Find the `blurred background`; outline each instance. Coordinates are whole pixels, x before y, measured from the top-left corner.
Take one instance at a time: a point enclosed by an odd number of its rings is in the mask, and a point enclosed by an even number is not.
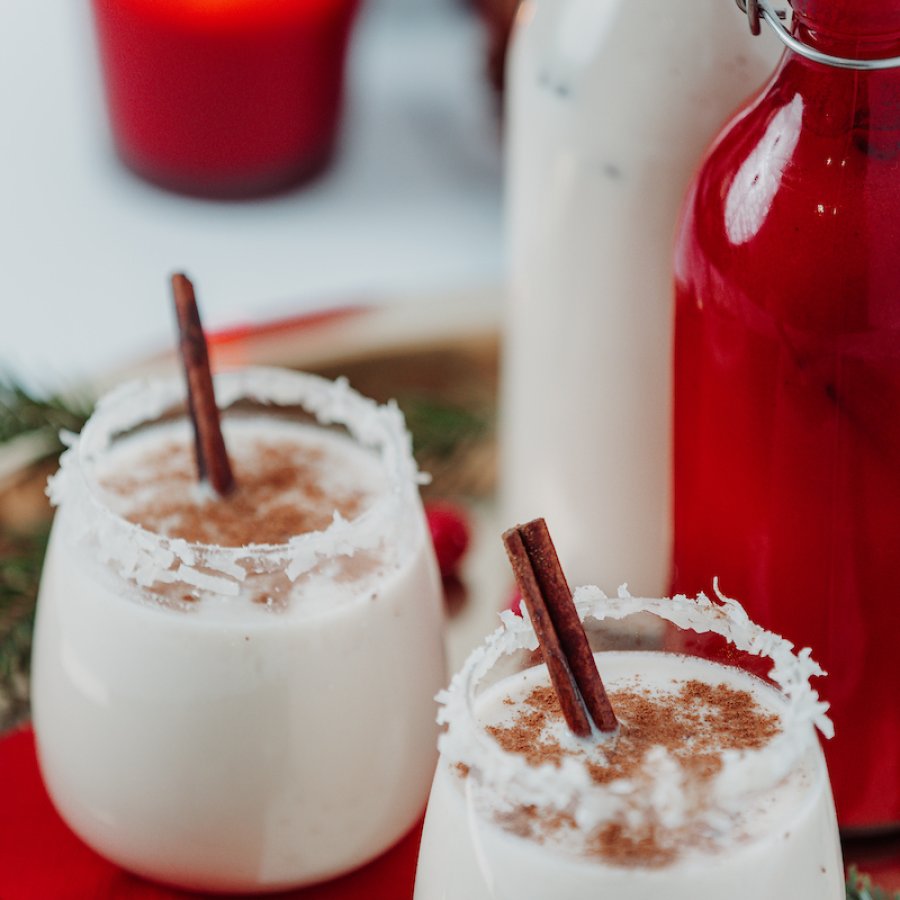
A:
[[[214,366],[273,363],[348,378],[360,391],[381,401],[394,397],[406,414],[419,464],[434,476],[426,496],[466,502],[490,496],[494,488],[498,328],[503,262],[501,226],[501,92],[503,48],[515,3],[506,0],[192,0],[4,0],[0,14],[0,76],[3,121],[0,141],[0,732],[29,717],[29,658],[35,599],[51,514],[43,489],[62,448],[58,432],[79,430],[98,393],[130,375],[179,371],[168,276],[185,270],[195,282]],[[492,625],[507,588],[493,540],[467,560],[468,573],[486,573],[488,604],[466,604],[465,579],[447,579],[447,603],[467,626],[450,647],[456,661]],[[466,529],[460,509],[435,513],[444,531]]]
[[[256,324],[339,307],[387,303],[447,305],[476,301],[483,318],[495,303],[501,277],[500,132],[497,53],[497,38],[485,9],[465,0],[365,0],[351,16],[344,101],[338,112],[336,147],[314,174],[263,197],[223,200],[166,190],[136,175],[118,159],[105,105],[95,23],[90,2],[5,0],[0,40],[3,127],[0,132],[0,234],[3,250],[0,272],[0,369],[38,391],[99,379],[172,345],[167,276],[177,268],[192,274],[208,329]],[[109,81],[137,81],[146,36],[135,34],[103,48]],[[210,20],[241,4],[185,3]],[[319,27],[311,17],[320,2],[295,3],[300,29]],[[188,140],[165,122],[155,122],[172,146]],[[314,73],[312,93],[329,92],[328,73]],[[204,26],[172,20],[153,23],[154,27],[190,30]],[[236,88],[223,82],[212,102],[224,103]],[[105,3],[95,2],[96,24],[104,28]],[[194,36],[193,55],[205,53],[204,36]],[[191,73],[176,71],[189,94]],[[145,122],[157,112],[138,107]],[[152,141],[148,127],[135,141]],[[134,2],[134,16],[148,15]]]

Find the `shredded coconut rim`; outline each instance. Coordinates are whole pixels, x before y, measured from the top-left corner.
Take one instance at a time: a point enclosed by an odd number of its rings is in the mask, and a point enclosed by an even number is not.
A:
[[[425,480],[417,468],[403,414],[393,401],[383,406],[353,390],[345,378],[332,381],[309,374],[280,369],[256,367],[218,373],[214,380],[217,404],[223,412],[240,400],[250,400],[264,407],[300,406],[323,426],[342,425],[358,443],[379,453],[389,489],[353,520],[344,519],[337,512],[327,529],[300,534],[283,544],[250,544],[239,548],[196,543],[160,535],[124,518],[105,505],[92,475],[93,468],[120,435],[142,425],[152,423],[185,401],[185,385],[180,377],[128,381],[102,397],[80,435],[63,435],[67,447],[60,459],[60,470],[48,481],[48,494],[53,505],[85,505],[81,537],[87,531],[96,541],[100,561],[113,566],[121,575],[141,586],[178,582],[223,595],[238,595],[241,582],[263,562],[267,567],[282,567],[292,582],[315,567],[325,557],[346,556],[383,546],[386,535],[393,533],[416,498],[418,484]]]
[[[500,615],[502,625],[473,652],[447,688],[438,694],[438,723],[447,726],[438,741],[443,760],[451,765],[460,763],[476,774],[481,788],[501,804],[573,810],[579,827],[589,829],[623,814],[651,816],[671,828],[683,821],[689,802],[681,769],[662,747],[653,748],[645,761],[646,778],[640,784],[624,779],[601,785],[594,784],[582,763],[565,757],[560,765],[532,766],[520,755],[506,751],[483,730],[474,713],[477,686],[502,657],[521,650],[534,651],[539,644],[523,606],[523,618],[508,610]],[[828,704],[821,701],[809,678],[826,674],[812,658],[809,647],[794,654],[792,643],[754,623],[739,603],[718,593],[714,601],[704,594],[655,599],[633,597],[622,587],[614,598],[592,585],[575,590],[575,604],[581,619],[620,620],[637,613],[650,613],[683,629],[718,634],[739,650],[773,660],[769,675],[783,700],[783,731],[762,748],[748,751],[722,751],[722,768],[711,785],[711,826],[718,811],[737,811],[750,793],[769,789],[783,780],[815,742],[814,727],[830,739],[834,728],[827,714]]]

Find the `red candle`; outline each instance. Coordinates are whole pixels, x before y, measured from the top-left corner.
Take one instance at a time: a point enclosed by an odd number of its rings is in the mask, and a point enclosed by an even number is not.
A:
[[[150,180],[179,191],[218,196],[239,196],[275,191],[318,171],[328,162],[334,147],[342,95],[344,59],[352,21],[359,0],[92,0],[110,118],[118,153],[128,166]]]

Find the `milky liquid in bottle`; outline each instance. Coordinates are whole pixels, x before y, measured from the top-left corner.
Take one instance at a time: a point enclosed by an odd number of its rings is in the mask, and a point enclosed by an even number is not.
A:
[[[671,265],[673,236],[679,205],[702,152],[724,120],[773,68],[781,47],[770,33],[752,39],[744,17],[722,0],[524,0],[520,8],[510,50],[506,113],[508,250],[510,271],[501,386],[501,501],[504,522],[546,517],[567,572],[575,583],[596,583],[611,591],[626,581],[638,593],[657,596],[667,591],[670,545]]]

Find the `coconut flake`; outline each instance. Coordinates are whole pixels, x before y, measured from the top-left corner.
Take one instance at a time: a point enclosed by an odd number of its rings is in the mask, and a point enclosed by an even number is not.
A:
[[[313,375],[278,369],[248,368],[217,374],[215,384],[218,404],[223,410],[241,400],[251,400],[265,406],[301,406],[323,425],[341,424],[361,444],[378,452],[387,477],[388,490],[351,522],[337,515],[327,529],[296,536],[284,545],[252,544],[238,549],[193,543],[153,533],[121,517],[106,506],[93,473],[118,435],[158,418],[184,403],[184,382],[179,378],[135,380],[119,386],[98,401],[94,414],[60,459],[60,470],[48,480],[47,494],[55,507],[63,505],[77,513],[73,527],[77,540],[93,543],[95,557],[141,587],[179,581],[207,591],[233,597],[250,572],[283,570],[292,582],[316,567],[323,559],[381,548],[393,565],[415,545],[417,520],[406,511],[415,507],[419,474],[412,453],[412,442],[397,404],[380,405],[353,390],[345,378],[333,382]]]
[[[520,650],[535,650],[539,643],[527,615],[520,617],[507,610],[500,615],[501,625],[470,656],[447,688],[438,694],[438,723],[447,727],[438,740],[444,762],[465,764],[481,790],[490,795],[492,804],[545,807],[573,811],[580,828],[589,829],[622,814],[630,819],[651,818],[669,827],[682,821],[691,800],[683,771],[660,746],[647,754],[640,778],[595,785],[583,765],[567,757],[559,767],[530,765],[522,756],[506,751],[488,736],[471,712],[478,684],[502,657]],[[738,602],[721,594],[715,584],[716,602],[702,593],[692,600],[683,595],[659,599],[633,597],[623,586],[615,597],[607,597],[597,586],[578,587],[573,598],[581,620],[620,620],[637,613],[651,613],[686,630],[718,634],[742,651],[772,659],[771,679],[780,689],[784,699],[783,730],[764,747],[751,753],[723,752],[723,767],[713,781],[708,823],[713,829],[724,811],[738,810],[750,791],[773,787],[786,777],[815,740],[812,725],[829,738],[834,729],[826,714],[827,708],[809,682],[811,677],[825,675],[807,647],[795,654],[791,642],[756,625]]]

